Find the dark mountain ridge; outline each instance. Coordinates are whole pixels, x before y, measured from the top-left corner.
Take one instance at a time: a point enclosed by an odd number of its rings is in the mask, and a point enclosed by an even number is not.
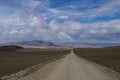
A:
[[[24,48],[19,46],[13,45],[6,45],[4,46],[0,46],[0,51],[15,51],[21,49],[22,49]]]

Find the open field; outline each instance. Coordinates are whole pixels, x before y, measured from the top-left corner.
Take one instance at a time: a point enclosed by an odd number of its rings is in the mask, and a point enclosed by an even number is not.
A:
[[[118,72],[120,72],[120,47],[110,47],[106,48],[78,48],[74,49],[75,54],[79,55],[78,56],[86,58],[95,62],[99,64],[103,65],[112,69]]]
[[[42,63],[44,66],[44,64],[49,62],[50,61],[58,59],[67,54],[71,51],[67,49],[40,49],[30,48],[28,49],[23,49],[15,51],[5,52],[0,52],[0,77],[5,76],[3,75],[8,75],[14,73],[15,73],[23,69],[27,69],[25,68],[38,64]]]
[[[13,74],[9,76],[5,76],[0,79],[4,80],[120,80],[119,72],[118,74],[115,72],[111,70],[111,72],[106,72],[106,69],[103,67],[93,63],[93,62],[86,60],[75,55],[73,50],[71,50],[70,54],[66,55],[65,57],[55,61],[49,63],[41,67],[42,66],[38,66],[34,68],[28,70],[24,70],[19,72],[15,74]],[[35,72],[33,72],[31,74],[31,70]],[[27,75],[25,74],[28,73]]]

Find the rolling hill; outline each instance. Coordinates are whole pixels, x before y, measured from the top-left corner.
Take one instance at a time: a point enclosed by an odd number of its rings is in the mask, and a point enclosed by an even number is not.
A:
[[[19,46],[13,45],[7,45],[5,46],[0,46],[0,51],[16,51],[17,50],[22,49],[24,48]]]

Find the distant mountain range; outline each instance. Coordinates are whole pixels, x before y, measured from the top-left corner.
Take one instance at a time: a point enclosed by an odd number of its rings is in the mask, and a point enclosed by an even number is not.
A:
[[[16,45],[25,47],[34,46],[32,47],[36,46],[38,47],[41,46],[59,46],[57,45],[56,45],[53,43],[45,41],[38,40],[34,40],[32,41],[27,41],[17,42],[13,42],[2,44],[1,45],[1,46],[8,45]]]
[[[84,42],[76,42],[72,41],[74,42],[52,42],[57,45],[62,45],[74,47],[103,47],[116,46],[120,46],[120,43],[96,43],[92,42],[94,43]]]
[[[120,44],[116,43],[93,43],[95,42],[91,43],[79,42],[57,42],[53,41],[53,42],[38,40],[34,40],[32,41],[25,41],[17,42],[13,42],[2,44],[0,44],[0,46],[9,45],[16,45],[24,47],[102,47],[115,46],[119,46]]]

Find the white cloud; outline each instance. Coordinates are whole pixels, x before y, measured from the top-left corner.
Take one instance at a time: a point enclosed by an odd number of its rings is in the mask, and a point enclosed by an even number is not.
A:
[[[74,9],[78,8],[77,7],[76,5],[68,5],[70,6],[66,6],[66,7]]]
[[[62,31],[58,33],[58,38],[63,41],[65,40],[70,41],[68,40],[73,40],[72,37],[64,32],[62,32]]]
[[[82,29],[82,24],[79,23],[71,20],[72,21],[66,21],[64,24],[64,28],[69,30],[80,30],[81,27]],[[66,26],[67,26],[67,27],[66,28]],[[69,29],[68,28],[69,26]]]
[[[67,14],[70,18],[74,18],[79,17],[83,15],[83,13],[79,12],[68,12]]]
[[[113,16],[111,15],[115,15],[113,14],[120,11],[119,6],[120,8],[120,0],[110,0],[109,2],[105,3],[100,7],[96,9],[96,11],[89,17],[94,17],[92,18],[99,16],[108,15],[106,16],[110,15]]]
[[[58,21],[53,20],[49,23],[50,29],[52,32],[55,32],[60,30],[60,27],[63,27],[58,23],[56,22]]]
[[[0,9],[0,16],[1,14],[0,19],[0,24],[4,24],[8,25],[17,24],[21,23],[19,17],[19,11],[17,11],[17,8],[7,7],[9,6],[1,6]]]
[[[69,17],[67,16],[59,16],[60,19],[69,19]]]
[[[28,22],[28,25],[34,27],[40,27],[41,25],[42,20],[39,18],[35,16],[31,18],[30,18]],[[43,24],[44,24],[44,23],[43,22]]]
[[[26,8],[30,9],[34,10],[32,9],[41,8],[47,8],[45,7],[49,4],[49,0],[39,0],[41,1],[37,0],[20,0],[22,1],[16,0],[16,2],[20,4],[26,9]]]
[[[0,24],[12,25],[14,24],[18,25],[16,24],[21,24],[21,22],[18,16],[17,16],[13,14],[11,15],[7,15],[3,16],[3,14],[0,18]]]
[[[48,8],[47,10],[51,12],[57,14],[59,14],[63,11],[53,8]]]
[[[23,5],[27,6],[33,9],[42,4],[41,3],[40,1],[30,0],[25,3],[24,1]]]
[[[22,22],[23,21],[27,26],[34,27],[40,27],[46,29],[48,28],[48,26],[46,22],[43,20],[45,19],[40,16],[38,16],[28,13],[30,12],[25,11],[24,10],[21,14],[20,18]]]
[[[114,20],[101,22],[97,22],[85,24],[82,24],[78,22],[72,21],[66,21],[66,22],[61,24],[54,20],[52,21],[48,24],[41,21],[39,17],[33,16],[35,17],[30,18],[31,22],[29,25],[27,24],[19,26],[14,25],[12,26],[1,27],[0,34],[0,37],[6,39],[16,39],[16,38],[20,39],[24,38],[23,39],[28,37],[29,38],[31,37],[35,39],[52,40],[62,41],[66,40],[67,41],[75,41],[73,40],[80,41],[87,41],[89,42],[95,40],[97,42],[101,42],[101,41],[105,42],[103,38],[107,39],[105,41],[112,42],[118,42],[118,41],[120,37],[117,37],[116,34],[120,34],[120,20]],[[47,25],[46,26],[50,28],[44,29],[45,28],[43,27]],[[41,26],[42,24],[43,26],[42,28]],[[28,20],[29,22],[29,19]],[[5,37],[2,37],[3,36]],[[101,39],[98,39],[99,38]]]

